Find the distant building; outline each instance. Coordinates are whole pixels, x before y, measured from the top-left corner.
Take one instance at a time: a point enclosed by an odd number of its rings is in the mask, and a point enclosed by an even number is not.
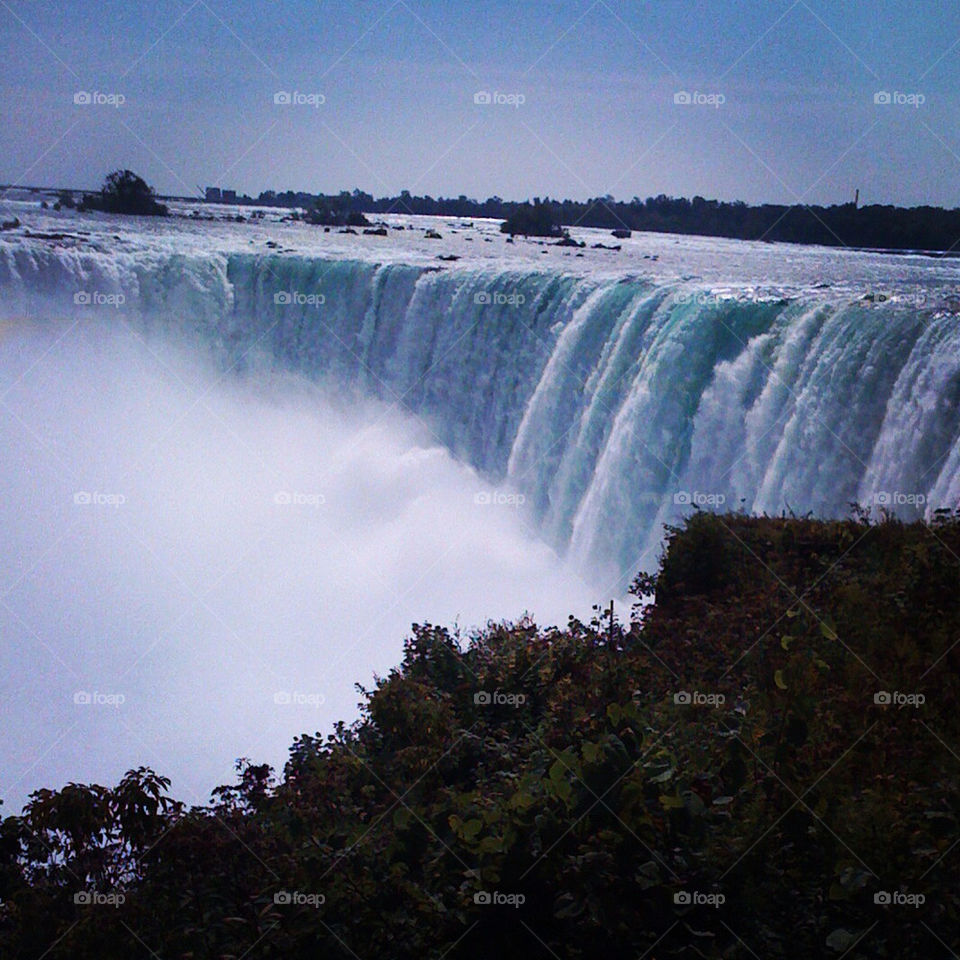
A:
[[[205,190],[205,200],[208,202],[221,202],[221,190],[217,187],[207,186]]]
[[[234,190],[222,189],[221,194],[221,199],[223,203],[236,203],[237,199],[237,192]]]

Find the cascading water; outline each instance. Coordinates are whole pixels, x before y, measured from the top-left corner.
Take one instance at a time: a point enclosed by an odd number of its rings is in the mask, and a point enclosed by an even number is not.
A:
[[[421,419],[448,450],[489,477],[524,492],[546,540],[622,584],[638,567],[654,564],[664,524],[693,507],[845,515],[851,502],[889,507],[908,516],[956,505],[960,494],[960,326],[953,311],[827,297],[815,289],[788,298],[718,295],[698,284],[572,275],[544,270],[467,267],[441,268],[302,256],[241,254],[139,255],[9,245],[0,250],[0,294],[5,315],[55,316],[73,312],[75,291],[123,294],[122,320],[211,343],[234,366],[263,354],[283,367],[391,402]]]

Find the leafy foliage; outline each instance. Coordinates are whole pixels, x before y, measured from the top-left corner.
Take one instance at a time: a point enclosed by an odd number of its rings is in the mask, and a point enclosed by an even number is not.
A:
[[[501,226],[501,232],[516,235],[543,237],[558,237],[562,236],[559,219],[554,210],[548,203],[542,202],[537,198],[533,204],[523,204],[518,206],[507,218]]]
[[[107,175],[99,194],[89,194],[85,195],[80,206],[81,210],[100,210],[106,212],[123,214],[165,216],[168,212],[167,206],[156,202],[154,191],[141,177],[129,170],[117,170]]]
[[[696,514],[681,529],[672,528],[658,575],[637,578],[637,591],[656,594],[629,625],[571,620],[564,630],[493,624],[467,640],[431,624],[414,626],[400,665],[365,694],[362,718],[327,737],[304,735],[295,741],[279,783],[268,767],[239,762],[237,784],[218,789],[208,806],[187,809],[166,798],[167,782],[144,769],[130,772],[116,789],[70,784],[59,792],[39,791],[21,817],[7,817],[0,830],[0,940],[4,957],[140,958],[148,950],[164,957],[458,956],[649,957],[946,957],[956,950],[960,918],[958,819],[960,815],[960,684],[960,519],[944,514],[928,525],[858,517],[836,522]],[[124,902],[106,907],[74,903],[77,889],[122,894]],[[920,906],[874,902],[884,894],[926,898]]]

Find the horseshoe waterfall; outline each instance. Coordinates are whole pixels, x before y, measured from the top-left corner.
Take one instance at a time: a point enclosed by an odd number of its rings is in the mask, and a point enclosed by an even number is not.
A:
[[[74,313],[88,291],[121,301],[110,322],[131,324],[144,334],[174,335],[213,348],[226,369],[239,370],[262,361],[392,404],[420,420],[439,444],[485,477],[524,495],[540,535],[561,552],[618,578],[655,562],[664,525],[692,508],[835,516],[847,513],[852,502],[913,517],[956,505],[960,496],[960,332],[955,311],[909,299],[840,296],[812,285],[786,293],[719,291],[695,280],[583,274],[523,265],[472,263],[444,266],[282,254],[155,252],[151,258],[91,248],[68,249],[21,245],[5,246],[0,255],[0,296],[6,317],[60,317]]]

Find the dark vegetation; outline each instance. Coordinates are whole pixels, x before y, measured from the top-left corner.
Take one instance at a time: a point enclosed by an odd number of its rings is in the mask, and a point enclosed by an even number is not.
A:
[[[887,205],[859,206],[851,202],[829,206],[761,204],[663,196],[618,201],[609,195],[583,201],[534,198],[532,206],[549,208],[554,222],[569,228],[580,226],[620,230],[633,230],[826,245],[906,250],[953,251],[960,242],[960,209],[949,210],[929,206],[904,208]],[[414,196],[408,191],[381,199],[359,189],[325,196],[293,191],[264,191],[257,198],[241,197],[238,202],[284,207],[312,207],[329,205],[369,214],[397,213],[495,218],[509,221],[530,204],[504,200],[496,195],[482,202],[462,195],[456,198]]]
[[[167,206],[156,201],[154,191],[141,177],[129,170],[114,170],[105,179],[99,194],[85,194],[78,208],[82,210],[95,210],[112,213],[139,215],[165,216],[168,212]],[[65,201],[69,194],[61,195],[60,204],[66,206]]]
[[[501,232],[516,235],[543,237],[561,237],[563,233],[555,210],[548,204],[538,200],[535,204],[522,204],[515,209],[501,226]]]
[[[960,643],[960,518],[942,513],[932,524],[873,523],[859,511],[852,520],[831,522],[695,514],[682,530],[673,529],[659,574],[636,578],[637,593],[655,592],[657,602],[623,626],[604,617],[558,630],[493,625],[466,644],[437,626],[414,626],[400,666],[363,695],[363,718],[326,739],[306,735],[296,740],[279,781],[268,767],[241,762],[237,784],[217,789],[209,806],[188,809],[166,797],[167,782],[140,768],[114,788],[76,785],[35,793],[23,816],[4,819],[0,833],[0,954],[7,958],[305,958],[576,957],[631,958],[946,958],[960,947]],[[76,903],[92,891],[123,903]],[[684,703],[680,691],[714,698],[709,704]],[[895,902],[921,894],[922,906]],[[922,706],[896,698],[925,695]]]
[[[306,218],[310,223],[325,226],[338,226],[364,227],[370,226],[370,222],[360,210],[354,208],[353,204],[347,201],[345,197],[341,195],[336,197],[320,197],[308,211]]]

